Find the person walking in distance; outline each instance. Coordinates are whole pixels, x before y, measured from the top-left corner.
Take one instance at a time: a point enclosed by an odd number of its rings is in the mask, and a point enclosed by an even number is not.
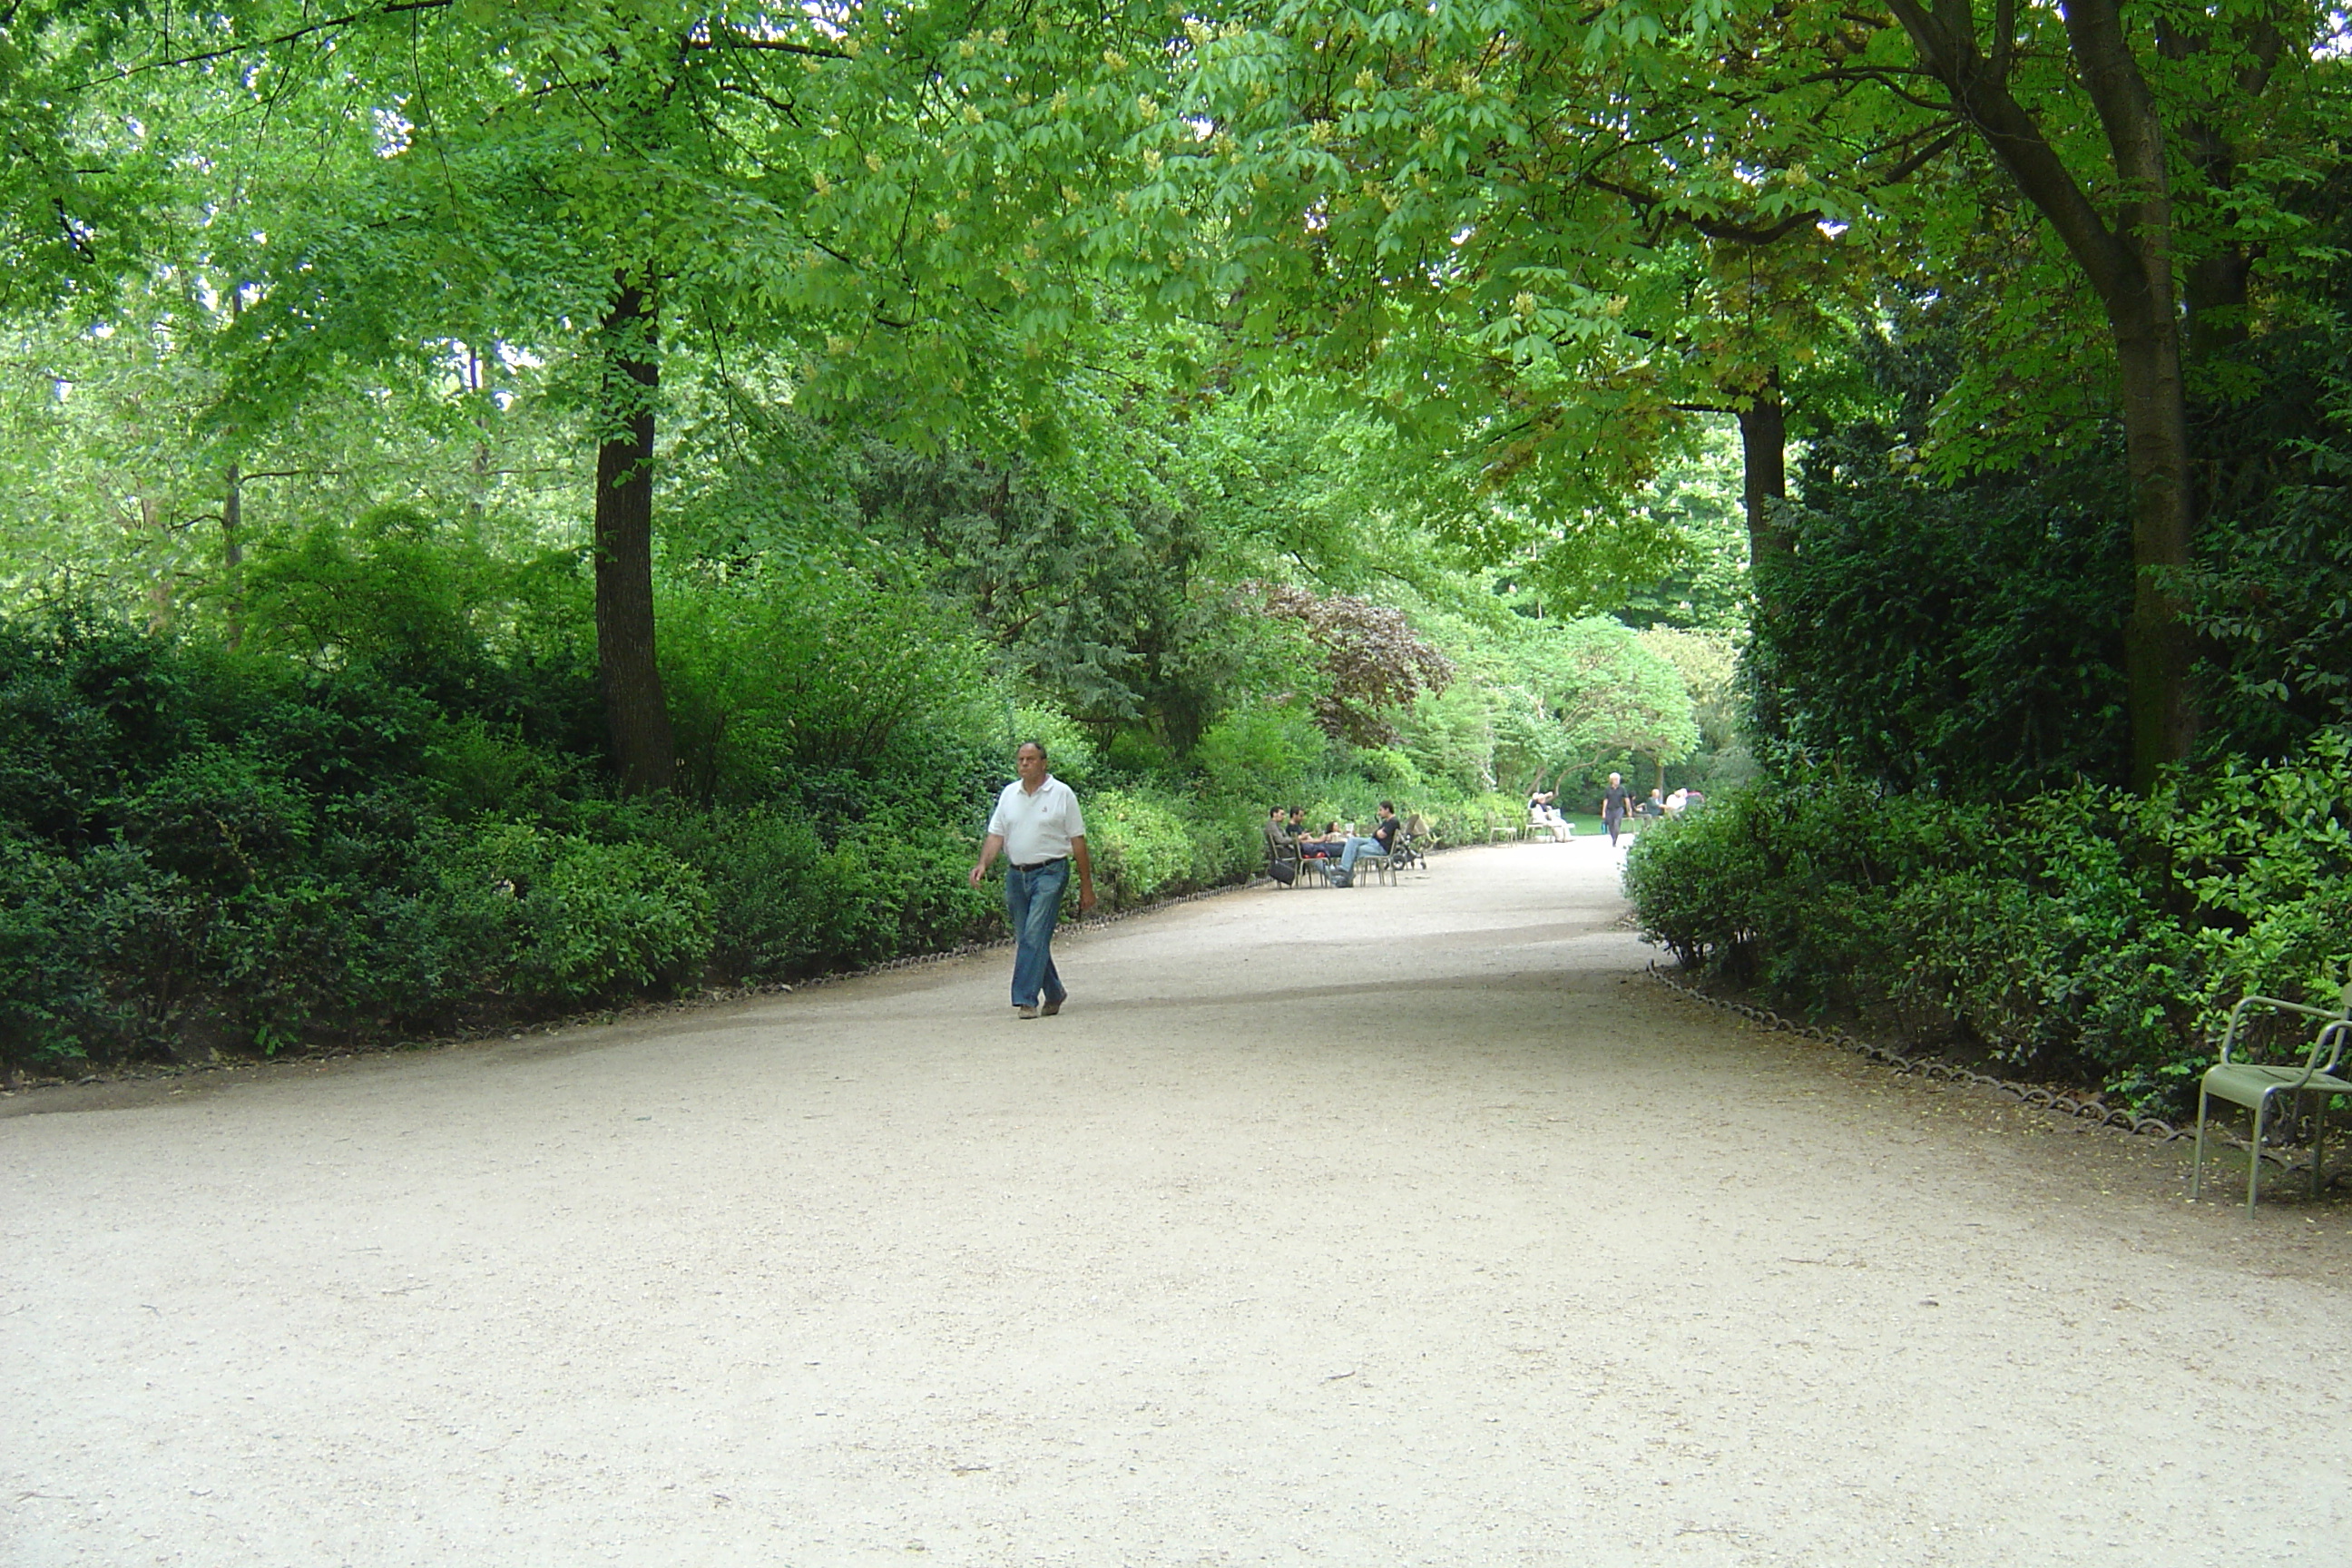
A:
[[[1628,811],[1629,795],[1620,773],[1613,772],[1609,776],[1601,805],[1601,813],[1612,847],[1618,845],[1621,827]]]
[[[1017,778],[1000,793],[978,860],[969,873],[970,885],[979,888],[1000,850],[1006,856],[1005,898],[1009,921],[1016,941],[1011,999],[1020,1019],[1056,1016],[1068,995],[1050,956],[1050,943],[1073,860],[1078,872],[1080,912],[1091,911],[1097,903],[1082,815],[1073,790],[1048,773],[1046,751],[1040,742],[1027,741],[1016,750]]]

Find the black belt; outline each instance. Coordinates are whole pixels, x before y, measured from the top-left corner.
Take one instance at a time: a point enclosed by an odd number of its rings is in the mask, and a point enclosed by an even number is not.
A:
[[[1068,856],[1060,856],[1027,864],[1012,863],[1013,868],[1026,872],[1033,872],[1051,865],[1060,863],[1067,859]]]

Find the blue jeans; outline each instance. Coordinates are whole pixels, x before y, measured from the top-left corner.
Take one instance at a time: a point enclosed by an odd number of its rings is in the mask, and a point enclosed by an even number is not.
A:
[[[1059,1003],[1066,994],[1050,957],[1050,942],[1069,875],[1070,861],[1065,858],[1026,871],[1007,863],[1005,894],[1009,922],[1017,942],[1012,984],[1012,1001],[1015,1006],[1035,1006],[1044,1002]]]
[[[1352,837],[1347,839],[1339,859],[1339,868],[1342,875],[1351,875],[1353,866],[1360,854],[1369,851],[1377,851],[1379,847],[1378,839],[1367,837]]]

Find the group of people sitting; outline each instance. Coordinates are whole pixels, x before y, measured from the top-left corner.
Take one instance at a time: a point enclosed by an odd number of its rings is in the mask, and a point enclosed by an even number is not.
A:
[[[1634,807],[1636,814],[1652,818],[1679,816],[1686,810],[1704,804],[1706,797],[1700,792],[1679,788],[1668,795],[1663,794],[1660,789],[1652,789],[1647,801]]]
[[[1354,835],[1352,823],[1343,826],[1336,820],[1328,822],[1318,834],[1310,827],[1301,806],[1272,807],[1265,828],[1270,850],[1294,846],[1301,861],[1318,858],[1325,862],[1328,879],[1334,886],[1349,887],[1359,858],[1369,853],[1390,855],[1407,827],[1397,816],[1392,803],[1383,799],[1378,805],[1379,816],[1369,835]]]

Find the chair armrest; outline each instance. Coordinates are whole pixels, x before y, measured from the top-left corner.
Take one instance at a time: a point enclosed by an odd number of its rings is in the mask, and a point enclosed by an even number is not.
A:
[[[2319,1048],[2332,1039],[2339,1056],[2346,1041],[2344,1026],[2352,1022],[2344,1013],[2264,995],[2247,995],[2232,1007],[2218,1058],[2220,1065],[2229,1065],[2243,1017],[2250,1007],[2263,1006],[2274,1012],[2283,1012],[2329,1021],[2315,1042],[2307,1060],[2308,1070],[2332,1070],[2335,1058],[2331,1057],[2329,1068],[2318,1068]]]
[[[2347,1044],[2352,1044],[2352,1020],[2340,1019],[2323,1028],[2319,1040],[2315,1042],[2309,1070],[2329,1075],[2338,1075]],[[2326,1054],[2324,1062],[2319,1058],[2324,1048]]]

